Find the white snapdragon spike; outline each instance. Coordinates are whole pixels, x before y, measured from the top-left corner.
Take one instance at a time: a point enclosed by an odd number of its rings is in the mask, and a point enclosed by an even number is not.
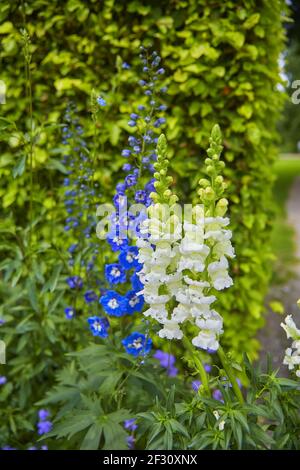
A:
[[[144,221],[141,231],[148,236],[147,240],[138,241],[139,253],[139,262],[144,265],[139,276],[145,288],[141,292],[149,306],[144,315],[158,321],[163,327],[158,333],[160,337],[170,339],[180,339],[184,336],[181,327],[185,322],[191,322],[199,329],[199,333],[192,341],[195,346],[204,349],[218,350],[219,345],[219,337],[223,332],[223,320],[220,315],[211,305],[217,300],[211,289],[222,290],[232,285],[232,280],[228,273],[229,264],[227,258],[234,257],[234,252],[231,242],[232,233],[227,228],[230,219],[222,217],[204,217],[203,207],[195,206],[192,210],[190,220],[181,221],[177,216],[171,216],[164,222],[156,216],[164,211],[156,204],[156,211],[152,221],[150,213],[148,219]],[[152,207],[152,216],[154,211]]]
[[[283,360],[283,364],[288,366],[289,370],[293,370],[296,369],[296,376],[300,378],[300,331],[297,327],[291,315],[288,315],[285,319],[284,323],[281,323],[282,328],[285,330],[288,340],[290,337],[293,341],[291,347],[287,348],[285,352],[285,355]]]

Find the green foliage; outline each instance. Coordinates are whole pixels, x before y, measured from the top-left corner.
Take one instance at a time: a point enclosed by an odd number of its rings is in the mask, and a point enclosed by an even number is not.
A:
[[[272,177],[270,169],[275,157],[274,144],[276,140],[275,126],[283,97],[276,87],[278,80],[278,57],[283,47],[282,12],[286,10],[285,1],[263,2],[244,0],[237,5],[232,1],[210,3],[206,0],[180,1],[175,4],[168,1],[140,1],[118,2],[107,0],[102,2],[74,0],[45,2],[34,0],[30,3],[2,0],[0,17],[1,53],[2,66],[1,79],[7,83],[6,105],[1,105],[1,111],[18,125],[18,130],[7,128],[10,124],[2,120],[5,143],[2,148],[0,169],[2,205],[5,218],[17,226],[29,219],[30,187],[25,156],[31,131],[35,140],[32,156],[33,176],[33,204],[37,213],[43,213],[43,222],[40,226],[40,235],[47,243],[50,237],[59,238],[59,223],[49,229],[48,221],[53,219],[57,202],[57,188],[64,172],[60,159],[61,149],[57,142],[57,129],[40,127],[40,122],[62,123],[67,99],[74,98],[89,135],[94,135],[94,128],[88,121],[89,97],[93,88],[97,88],[108,102],[105,119],[98,127],[97,165],[103,162],[97,176],[104,191],[109,195],[122,163],[118,156],[123,144],[123,129],[128,130],[126,117],[132,108],[135,93],[133,88],[136,48],[142,43],[153,42],[161,53],[170,83],[168,100],[172,103],[167,131],[171,157],[176,152],[174,163],[174,181],[180,180],[181,198],[188,199],[202,172],[202,162],[212,123],[219,122],[225,137],[226,178],[231,182],[230,206],[237,257],[234,264],[235,286],[222,299],[222,313],[225,318],[225,339],[237,355],[246,350],[253,358],[258,347],[254,335],[262,323],[263,300],[268,285],[271,256],[269,251]],[[33,127],[27,118],[30,101],[25,77],[20,71],[24,66],[20,32],[26,26],[32,41],[27,48],[33,85]],[[121,70],[122,60],[132,63],[132,70]]]
[[[58,374],[59,383],[40,404],[50,406],[61,405],[53,431],[47,435],[47,441],[56,449],[62,440],[64,448],[81,449],[125,449],[127,435],[121,424],[127,418],[137,418],[138,429],[135,434],[136,448],[155,450],[249,449],[253,450],[276,449],[299,449],[300,425],[299,411],[300,401],[299,383],[291,379],[279,378],[270,366],[264,375],[260,369],[254,369],[246,357],[244,359],[249,386],[244,404],[238,402],[228,382],[224,380],[224,371],[220,370],[219,375],[211,379],[211,383],[222,391],[222,401],[206,397],[192,391],[188,381],[176,381],[172,385],[172,380],[162,376],[154,366],[153,360],[149,359],[140,372],[139,366],[130,369],[128,362],[134,365],[134,359],[104,346],[95,345],[76,354],[75,358],[66,369]],[[135,400],[138,389],[139,401]]]

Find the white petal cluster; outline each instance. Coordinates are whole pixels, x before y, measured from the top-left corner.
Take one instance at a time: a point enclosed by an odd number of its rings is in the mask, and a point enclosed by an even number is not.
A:
[[[157,217],[150,217],[144,221],[141,231],[146,238],[136,240],[139,248],[139,262],[144,265],[139,274],[141,282],[145,285],[141,293],[149,307],[143,314],[148,317],[152,317],[163,326],[159,333],[160,338],[175,339],[183,338],[182,324],[189,321],[199,328],[199,333],[192,341],[194,345],[200,348],[217,350],[219,346],[218,338],[223,332],[223,319],[211,305],[217,300],[211,289],[215,289],[219,291],[231,286],[233,282],[228,273],[229,264],[227,260],[235,255],[231,242],[231,232],[227,227],[230,219],[222,217],[204,217],[203,211],[199,210],[199,206],[195,206],[192,211],[191,221],[183,221],[179,218],[172,216],[163,221]]]
[[[300,331],[297,327],[291,315],[289,315],[285,318],[285,322],[280,324],[285,331],[289,340],[290,337],[293,341],[291,347],[286,349],[283,364],[288,366],[289,370],[294,370],[296,367],[296,374],[300,379]]]

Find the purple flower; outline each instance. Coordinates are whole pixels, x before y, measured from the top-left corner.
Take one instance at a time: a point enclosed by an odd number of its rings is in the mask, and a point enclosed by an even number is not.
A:
[[[132,355],[136,357],[139,356],[148,354],[150,352],[152,345],[152,341],[149,337],[148,339],[143,333],[134,332],[124,339],[122,341],[123,346],[124,346],[127,353]]]
[[[98,300],[98,296],[93,290],[89,290],[85,292],[84,297],[84,298],[87,303],[91,303]]]
[[[47,420],[46,419],[50,416],[50,412],[49,411],[45,409],[41,409],[40,411],[39,409],[38,416],[41,421]]]
[[[195,392],[199,392],[198,391],[201,385],[201,381],[197,380],[196,380],[192,382],[192,387]]]
[[[124,157],[129,157],[131,155],[131,151],[128,149],[123,149],[121,155]]]
[[[138,428],[137,423],[136,425],[136,420],[137,419],[133,418],[124,421],[124,427],[125,429],[133,432],[134,431]]]
[[[130,171],[132,169],[132,165],[128,163],[125,163],[122,167],[123,171]]]
[[[137,190],[135,194],[135,202],[143,204],[146,202],[147,198],[147,194],[145,190]]]
[[[0,385],[5,385],[7,382],[7,378],[4,376],[0,376]]]
[[[157,350],[153,356],[155,359],[159,360],[161,367],[166,368],[168,376],[173,377],[175,377],[178,373],[178,369],[174,366],[175,364],[175,360],[176,360],[174,355],[167,353],[161,350]]]
[[[123,62],[122,67],[124,70],[127,70],[131,68],[129,64],[127,62]]]
[[[205,363],[204,368],[207,373],[210,373],[212,368],[210,364],[206,364]]]
[[[131,435],[127,437],[127,444],[129,449],[134,449],[135,440],[134,436]]]
[[[223,397],[221,391],[219,389],[215,389],[212,394],[212,395],[215,400],[223,402]]]
[[[128,174],[125,178],[125,183],[127,186],[128,187],[134,186],[137,182],[137,178],[136,175],[132,174]]]
[[[131,127],[135,127],[136,125],[136,121],[132,120],[128,121],[128,126]]]
[[[38,425],[38,434],[41,435],[45,434],[51,431],[52,427],[52,423],[49,421],[39,421],[37,427]]]
[[[73,289],[81,289],[83,286],[83,281],[81,277],[77,276],[72,276],[67,278],[67,282],[70,288]]]

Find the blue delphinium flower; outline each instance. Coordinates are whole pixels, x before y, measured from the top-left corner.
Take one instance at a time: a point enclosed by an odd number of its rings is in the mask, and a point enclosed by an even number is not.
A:
[[[47,419],[50,415],[50,414],[49,410],[44,409],[40,409],[42,410],[39,410],[38,415],[39,419],[43,421]]]
[[[38,434],[41,435],[45,434],[51,431],[52,427],[52,422],[48,421],[41,421],[37,423],[38,429]]]
[[[65,310],[65,315],[68,320],[70,320],[74,318],[75,314],[75,309],[72,307],[66,307]]]
[[[49,419],[48,421],[47,419],[50,415],[49,411],[44,409],[40,409],[38,414],[39,416],[39,421],[37,424],[38,430],[38,434],[41,435],[45,434],[51,431],[52,427],[52,423]]]
[[[134,290],[134,291],[138,292],[144,289],[144,284],[140,281],[140,277],[136,274],[138,273],[134,273],[131,277],[131,283]]]
[[[127,444],[129,449],[134,449],[135,439],[136,438],[132,435],[129,435],[127,438]]]
[[[5,385],[7,382],[7,378],[4,376],[0,376],[0,385]]]
[[[144,304],[144,299],[143,295],[137,295],[137,293],[133,290],[128,292],[127,292],[126,296],[127,302],[127,313],[131,314],[135,312],[141,312],[143,308]]]
[[[93,290],[89,290],[85,292],[84,297],[85,300],[87,304],[94,302],[98,300],[98,296]]]
[[[157,350],[154,354],[153,357],[158,360],[159,360],[161,367],[162,367],[166,368],[167,372],[167,373],[170,377],[174,377],[178,374],[178,370],[175,366],[176,357],[173,355],[165,352],[161,350]]]
[[[70,288],[73,289],[81,289],[83,286],[83,281],[81,277],[79,276],[72,276],[67,278],[67,282]]]
[[[96,100],[99,105],[99,106],[104,107],[106,106],[106,102],[105,99],[100,96],[98,96]]]
[[[223,402],[224,400],[223,401],[223,396],[220,390],[219,389],[215,389],[212,394],[212,395],[215,400]]]
[[[119,256],[119,261],[123,268],[127,270],[136,267],[141,267],[138,261],[138,248],[135,246],[131,246],[126,249],[122,251],[121,252]]]
[[[127,304],[127,299],[121,295],[114,291],[108,291],[102,296],[101,296],[99,301],[102,306],[107,314],[113,316],[120,317],[126,314],[127,312],[128,305]]]
[[[202,383],[201,381],[197,380],[196,380],[192,382],[192,387],[195,392],[199,392],[198,391]]]
[[[99,337],[104,338],[108,337],[108,334],[109,322],[106,318],[102,318],[97,316],[91,316],[93,317],[89,317],[87,321],[88,321],[90,328],[90,329],[94,336],[98,336]]]
[[[123,266],[120,264],[114,263],[112,264],[107,264],[105,267],[105,276],[107,280],[110,284],[117,284],[126,282],[126,273]]]
[[[127,353],[137,357],[138,356],[144,356],[150,352],[152,345],[152,340],[144,335],[144,334],[136,332],[135,332],[131,334],[126,338],[122,340],[122,343]]]
[[[130,418],[132,419],[125,420],[124,423],[124,428],[129,431],[135,431],[138,427],[137,423],[136,425],[136,419],[134,418]]]

